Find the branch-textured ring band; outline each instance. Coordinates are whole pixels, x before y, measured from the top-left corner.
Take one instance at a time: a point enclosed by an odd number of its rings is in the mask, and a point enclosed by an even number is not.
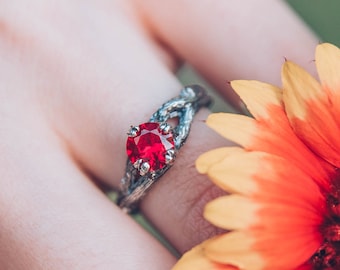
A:
[[[163,104],[151,117],[148,122],[135,126],[131,126],[128,135],[126,146],[126,150],[128,157],[124,176],[122,177],[117,203],[125,212],[129,213],[138,208],[138,203],[152,184],[156,182],[173,164],[179,149],[183,146],[188,136],[193,118],[197,111],[203,106],[207,106],[211,103],[211,99],[207,94],[204,88],[198,85],[192,85],[184,87],[181,91],[180,95]],[[172,118],[177,118],[179,123],[173,128],[167,121]]]

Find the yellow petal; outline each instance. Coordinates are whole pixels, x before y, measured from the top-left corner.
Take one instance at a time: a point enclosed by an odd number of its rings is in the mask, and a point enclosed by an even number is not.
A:
[[[252,248],[255,241],[252,237],[241,231],[235,231],[233,232],[227,233],[221,236],[218,236],[209,240],[204,243],[206,256],[215,261],[222,263],[228,263],[236,266],[241,269],[254,270],[260,270],[264,269],[264,265],[265,263],[262,257],[256,252]]]
[[[241,98],[246,105],[251,114],[256,118],[269,118],[270,116],[268,111],[268,107],[273,105],[278,106],[282,106],[282,91],[278,88],[269,84],[264,83],[256,81],[237,80],[231,82],[231,86],[235,91]]]
[[[224,147],[222,148],[218,148],[207,152],[201,155],[196,161],[196,167],[199,172],[203,174],[207,173],[210,167],[218,163],[226,157],[229,156],[233,155],[237,153],[245,151],[241,148],[237,147]]]
[[[222,265],[214,262],[205,256],[204,251],[204,245],[200,245],[195,247],[189,251],[185,253],[177,263],[172,269],[173,270],[236,270],[236,268],[228,265]]]
[[[257,173],[261,171],[261,167],[263,163],[263,159],[269,155],[261,152],[255,152],[239,151],[231,155],[227,156],[222,160],[213,165],[211,165],[207,172],[210,178],[213,182],[224,190],[231,193],[239,193],[244,195],[248,195],[252,194],[257,191],[257,185],[253,177]]]
[[[249,145],[256,130],[256,125],[255,120],[249,117],[241,115],[225,113],[217,113],[209,115],[206,124],[222,136],[234,142],[243,146]]]
[[[340,140],[338,135],[340,130],[340,125],[338,120],[340,99],[340,88],[336,89],[321,89],[321,86],[307,72],[295,65],[289,62],[284,65],[282,74],[283,80],[284,93],[283,98],[290,124],[296,134],[307,146],[324,159],[337,167],[340,166],[340,156],[338,150],[340,146]],[[325,57],[329,57],[328,50],[323,49],[318,52],[328,53]]]
[[[330,91],[338,92],[340,89],[340,75],[339,77],[340,69],[340,49],[333,45],[328,43],[324,43],[317,46],[316,51],[316,65],[320,80],[322,85]]]
[[[248,198],[238,195],[234,194],[217,198],[206,205],[204,212],[204,217],[209,221],[215,225],[221,228],[229,230],[238,229],[247,229],[258,221],[257,212],[259,210],[259,206],[253,201]]]
[[[297,65],[291,62],[287,61],[283,66],[282,70],[283,96],[285,107],[289,118],[296,117],[300,119],[304,119],[306,115],[308,104],[311,100],[315,100],[319,98],[319,96],[324,95],[321,88],[320,84],[308,73],[303,69]]]

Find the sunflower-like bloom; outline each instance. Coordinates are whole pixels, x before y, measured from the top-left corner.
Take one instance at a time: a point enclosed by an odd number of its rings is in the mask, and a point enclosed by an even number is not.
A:
[[[208,175],[213,182],[230,194],[218,198],[207,204],[204,213],[205,218],[216,226],[225,229],[227,232],[206,241],[185,254],[173,270],[236,270],[321,270],[340,269],[340,72],[340,49],[330,44],[322,44],[316,47],[315,61],[320,83],[299,66],[289,61],[285,62],[282,69],[282,89],[256,81],[233,81],[231,85],[245,103],[253,117],[225,113],[213,114],[207,119],[207,124],[224,137],[237,143],[239,147],[226,147],[213,150],[202,155],[197,161],[197,167],[200,172]]]

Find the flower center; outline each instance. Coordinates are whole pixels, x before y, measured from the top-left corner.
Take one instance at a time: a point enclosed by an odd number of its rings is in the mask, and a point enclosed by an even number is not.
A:
[[[319,249],[312,257],[310,261],[313,266],[312,269],[315,270],[329,270],[340,269],[340,175],[338,172],[336,176],[333,180],[333,184],[330,191],[327,195],[326,204],[327,202],[325,220],[321,227],[321,233],[323,237],[323,244]]]

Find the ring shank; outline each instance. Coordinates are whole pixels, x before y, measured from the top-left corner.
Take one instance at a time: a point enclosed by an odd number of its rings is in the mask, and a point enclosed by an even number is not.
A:
[[[201,86],[197,85],[190,85],[183,88],[178,96],[163,104],[150,118],[149,122],[165,123],[172,118],[177,118],[178,122],[177,126],[173,128],[173,134],[176,153],[184,144],[189,134],[191,125],[194,117],[197,112],[201,107],[210,105],[212,100],[207,94],[205,89]],[[117,202],[118,206],[128,213],[130,213],[138,209],[138,205],[143,196],[145,196],[146,192],[172,165],[172,163],[167,165],[163,168],[145,175],[141,175],[131,162],[128,159],[123,179],[122,177],[120,189],[118,192],[118,198]]]

